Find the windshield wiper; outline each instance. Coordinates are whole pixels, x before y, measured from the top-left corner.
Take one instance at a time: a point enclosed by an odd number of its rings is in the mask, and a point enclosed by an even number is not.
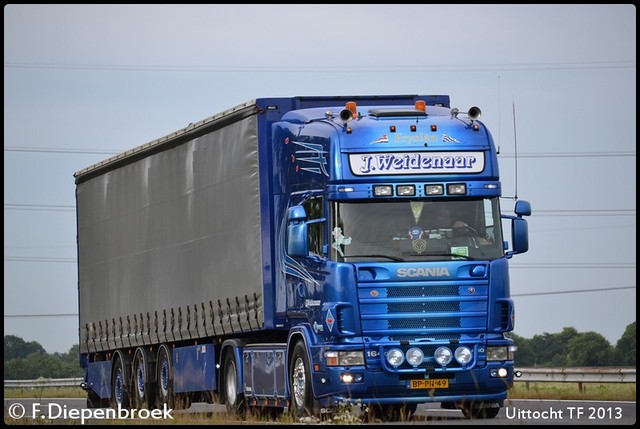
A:
[[[413,254],[411,256],[435,257],[447,257],[462,258],[468,260],[476,260],[473,257],[464,255],[449,253],[444,252],[442,253],[433,253]]]
[[[398,262],[404,262],[406,261],[402,258],[397,257],[389,255],[379,254],[369,254],[367,255],[346,255],[345,258],[371,258],[376,257],[389,259]]]

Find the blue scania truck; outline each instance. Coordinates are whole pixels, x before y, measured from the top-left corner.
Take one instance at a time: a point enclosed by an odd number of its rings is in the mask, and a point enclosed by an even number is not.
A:
[[[452,107],[446,95],[382,95],[378,96],[320,96],[255,99],[76,172],[80,363],[84,369],[88,405],[130,408],[179,407],[203,400],[224,404],[229,412],[241,414],[250,408],[306,416],[332,412],[343,404],[356,404],[386,420],[414,413],[418,404],[438,401],[443,408],[460,409],[467,418],[494,418],[498,413],[513,382],[515,345],[507,334],[514,329],[514,305],[510,298],[509,259],[528,250],[528,202],[516,199],[512,215],[500,213],[501,186],[496,148],[476,106],[464,111]],[[437,211],[446,207],[457,223],[436,226]]]

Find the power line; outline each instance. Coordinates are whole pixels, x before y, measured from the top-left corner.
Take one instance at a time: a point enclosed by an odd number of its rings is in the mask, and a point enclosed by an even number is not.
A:
[[[517,297],[538,296],[545,295],[568,294],[581,293],[602,292],[606,292],[616,290],[621,290],[636,289],[636,286],[627,286],[623,287],[618,287],[594,289],[585,289],[564,291],[542,292],[533,293],[513,294],[510,297]],[[61,317],[78,317],[79,313],[51,313],[47,314],[16,314],[4,315],[4,318],[38,318]]]
[[[23,210],[46,211],[74,211],[76,207],[71,205],[55,205],[33,204],[4,204],[4,210]]]
[[[522,268],[536,268],[555,269],[578,268],[612,268],[616,269],[625,268],[636,268],[636,263],[527,263],[515,264],[515,263],[509,266],[513,269]]]
[[[53,313],[49,314],[20,314],[8,315],[4,315],[5,318],[36,318],[63,317],[75,317],[79,316],[78,313]]]
[[[600,69],[616,69],[635,68],[637,63],[633,60],[622,60],[620,61],[565,62],[528,63],[461,64],[438,65],[374,66],[328,66],[324,65],[302,66],[244,66],[240,65],[220,66],[180,66],[174,65],[86,64],[42,63],[28,63],[24,62],[4,63],[4,68],[32,69],[87,70],[110,71],[180,72],[219,73],[266,73],[364,73],[397,72],[448,72],[511,71]]]
[[[578,158],[590,158],[595,157],[599,158],[606,157],[636,157],[636,151],[623,151],[619,152],[559,152],[537,153],[518,153],[517,158],[561,158],[565,157]],[[512,158],[517,155],[514,153],[500,153],[499,156],[505,158]]]
[[[617,269],[626,268],[636,268],[636,263],[530,263],[528,264],[524,263],[522,264],[514,264],[510,267],[514,269],[523,268],[550,269],[577,268],[613,268]],[[9,256],[5,256],[3,260],[11,262],[59,262],[64,263],[77,262],[77,258],[51,257],[31,257]]]
[[[77,259],[73,258],[55,257],[23,257],[5,256],[3,261],[14,262],[41,262],[64,263],[76,263]]]
[[[600,216],[628,216],[636,214],[636,209],[536,209],[533,215],[554,216],[558,216],[569,215],[573,216],[577,215]],[[58,205],[36,204],[22,204],[8,203],[3,205],[5,210],[22,210],[45,211],[74,211],[77,207],[74,205]]]
[[[518,158],[559,158],[570,157],[574,158],[611,157],[636,157],[636,151],[621,151],[619,152],[550,152],[528,153],[517,153]],[[63,153],[68,154],[97,154],[114,155],[126,152],[126,150],[81,149],[67,148],[50,148],[32,147],[4,146],[4,151],[9,152]],[[512,158],[516,156],[515,153],[502,153],[498,155],[503,158]]]
[[[535,293],[515,294],[511,294],[511,297],[516,297],[535,296],[546,295],[565,294],[582,293],[597,292],[617,290],[636,289],[636,286],[629,286],[625,287],[615,287],[611,288],[591,289],[586,289],[567,291],[542,292]]]
[[[82,149],[60,148],[50,148],[28,147],[24,147],[4,146],[4,152],[27,152],[50,153],[80,154],[99,154],[112,155],[121,153],[126,151],[103,150],[97,149]]]

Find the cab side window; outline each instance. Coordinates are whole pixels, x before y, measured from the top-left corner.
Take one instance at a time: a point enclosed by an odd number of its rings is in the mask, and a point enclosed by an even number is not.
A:
[[[309,244],[309,250],[310,254],[318,256],[324,256],[322,250],[324,245],[326,244],[325,235],[326,221],[321,221],[319,222],[312,222],[308,224]],[[304,207],[307,214],[307,219],[310,221],[325,218],[324,209],[324,200],[321,196],[307,200],[304,204]]]

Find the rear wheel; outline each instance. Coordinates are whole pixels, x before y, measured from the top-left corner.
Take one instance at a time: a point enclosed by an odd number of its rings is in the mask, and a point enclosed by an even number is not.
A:
[[[154,403],[153,401],[154,385],[148,381],[150,378],[151,371],[149,359],[143,349],[137,349],[134,357],[133,364],[133,381],[132,398],[135,408],[152,408]]]
[[[125,364],[120,356],[118,356],[114,363],[112,375],[111,392],[110,406],[115,409],[119,408],[124,409],[130,408],[130,376],[128,368]]]
[[[157,371],[156,376],[157,383],[156,384],[156,403],[158,408],[162,408],[166,404],[167,408],[175,408],[174,402],[173,385],[173,368],[171,358],[171,354],[167,346],[164,345],[159,348],[158,352],[156,370]]]

